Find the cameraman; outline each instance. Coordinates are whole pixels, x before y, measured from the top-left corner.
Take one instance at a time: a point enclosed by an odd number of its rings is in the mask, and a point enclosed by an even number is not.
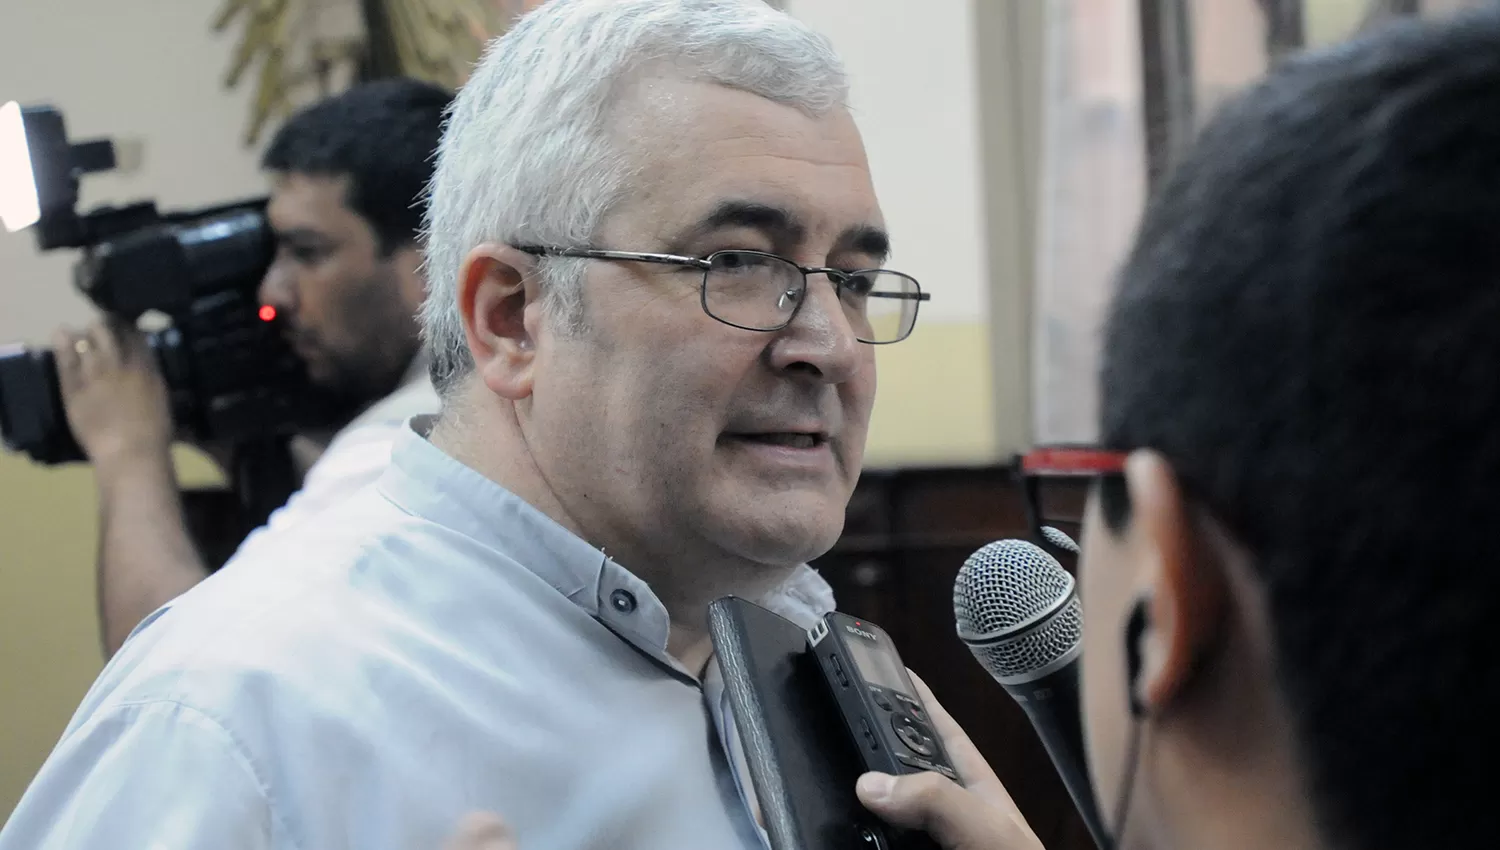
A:
[[[418,200],[428,182],[449,92],[413,80],[385,80],[362,85],[299,112],[275,136],[261,160],[273,183],[267,215],[277,241],[277,253],[260,288],[261,301],[275,308],[294,350],[305,361],[313,383],[362,411],[326,446],[312,435],[295,440],[307,471],[302,488],[253,535],[297,524],[375,479],[387,462],[395,430],[411,415],[437,411],[438,404],[421,357],[415,313],[424,295],[418,235],[423,211]],[[97,572],[102,637],[107,655],[113,655],[142,618],[205,578],[209,571],[189,536],[171,462],[173,427],[163,381],[140,332],[103,320],[82,333],[58,332],[54,339],[62,392],[71,429],[93,465],[99,493],[101,530]]]

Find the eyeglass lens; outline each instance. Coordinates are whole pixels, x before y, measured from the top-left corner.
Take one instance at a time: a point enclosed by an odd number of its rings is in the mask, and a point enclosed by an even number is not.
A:
[[[709,256],[710,265],[705,273],[703,297],[704,306],[711,316],[732,325],[755,330],[775,330],[785,326],[806,293],[807,280],[801,269],[787,260],[758,252],[722,251]],[[857,338],[865,342],[880,343],[897,341],[909,334],[915,322],[920,289],[915,280],[895,271],[871,270],[837,280],[840,302]]]

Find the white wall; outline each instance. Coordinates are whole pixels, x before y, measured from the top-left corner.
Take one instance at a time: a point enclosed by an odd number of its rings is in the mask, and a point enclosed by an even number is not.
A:
[[[242,145],[251,87],[245,84],[231,93],[221,86],[235,43],[235,32],[218,38],[210,33],[211,20],[221,3],[201,0],[153,0],[141,3],[118,0],[0,0],[0,102],[50,103],[63,109],[70,135],[79,139],[103,136],[139,139],[145,144],[142,168],[131,176],[95,175],[85,178],[81,206],[155,198],[163,209],[230,200],[264,191],[255,153]],[[0,341],[41,340],[60,322],[82,323],[90,313],[84,301],[70,289],[71,251],[39,255],[30,232],[10,234],[0,230]]]
[[[988,280],[984,243],[978,102],[972,3],[968,0],[786,0],[786,10],[828,36],[845,61],[852,80],[852,109],[865,140],[877,193],[894,240],[891,267],[914,275],[935,298],[922,307],[921,322],[974,322],[986,319]]]

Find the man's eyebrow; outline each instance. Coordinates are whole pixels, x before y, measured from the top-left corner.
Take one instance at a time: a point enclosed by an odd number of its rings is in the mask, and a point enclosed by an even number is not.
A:
[[[277,241],[300,242],[327,242],[331,241],[328,236],[315,230],[307,228],[293,228],[284,230],[272,230]]]
[[[882,265],[889,256],[891,248],[889,234],[883,229],[873,225],[862,225],[847,229],[840,236],[836,244],[835,252],[847,252],[870,257],[876,261],[876,265]]]
[[[774,245],[797,245],[805,237],[806,227],[792,212],[783,208],[759,202],[739,200],[727,200],[720,203],[702,219],[687,228],[671,241],[672,250],[680,252],[700,238],[724,229],[739,228],[762,231]]]

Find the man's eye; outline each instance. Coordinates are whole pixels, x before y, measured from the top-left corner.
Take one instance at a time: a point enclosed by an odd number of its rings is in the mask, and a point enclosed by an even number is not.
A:
[[[286,248],[287,253],[293,260],[306,265],[314,264],[325,258],[328,252],[320,247],[300,245],[293,245]]]
[[[843,288],[851,294],[861,296],[867,295],[874,288],[875,276],[867,274],[855,274],[847,278]]]

